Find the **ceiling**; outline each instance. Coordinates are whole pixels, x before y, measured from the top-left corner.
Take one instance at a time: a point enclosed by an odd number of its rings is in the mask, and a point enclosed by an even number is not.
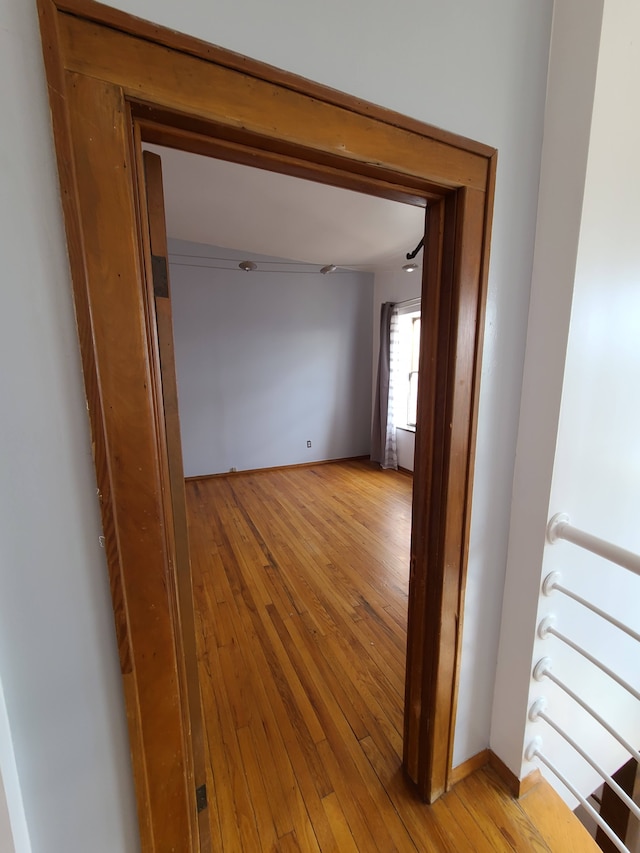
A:
[[[416,247],[424,232],[424,209],[314,182],[171,149],[145,144],[145,148],[155,151],[162,156],[167,230],[170,237],[253,253],[317,264],[333,264],[370,270],[391,269],[406,262],[406,254]]]

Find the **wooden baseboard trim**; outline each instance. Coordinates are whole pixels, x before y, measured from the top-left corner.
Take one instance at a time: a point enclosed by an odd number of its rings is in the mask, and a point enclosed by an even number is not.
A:
[[[522,779],[518,778],[497,755],[488,749],[489,755],[489,759],[488,763],[512,795],[519,799],[535,787],[540,781],[542,777],[540,771],[536,769]]]
[[[448,779],[448,788],[452,787],[467,777],[483,767],[490,761],[490,749],[485,749],[453,768],[451,769]]]
[[[519,799],[535,787],[542,778],[540,771],[536,769],[521,780],[510,770],[498,756],[489,749],[485,749],[450,770],[447,788],[449,789],[488,764],[513,796]]]
[[[401,473],[408,476],[413,477],[414,471],[400,466],[399,466],[397,470]]]
[[[543,777],[539,769],[535,769],[520,781],[518,799],[524,796],[541,782]]]
[[[211,479],[215,478],[230,477],[275,471],[279,471],[335,463],[368,460],[371,458],[367,455],[361,456],[347,457],[334,459],[320,460],[312,462],[270,467],[255,469],[246,469],[238,471],[233,471],[185,477],[185,482],[191,482]]]

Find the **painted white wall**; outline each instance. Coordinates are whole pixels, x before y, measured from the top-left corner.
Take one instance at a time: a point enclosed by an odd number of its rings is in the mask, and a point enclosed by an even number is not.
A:
[[[397,456],[399,468],[409,471],[414,471],[415,439],[415,432],[408,429],[398,428],[396,434]]]
[[[557,431],[581,217],[603,0],[558,0],[555,5],[549,72],[535,255],[518,442],[514,479],[509,550],[491,734],[491,747],[518,776],[521,771],[524,732],[541,567]]]
[[[323,266],[330,262],[342,267],[372,268],[394,262],[407,251],[407,245],[417,244],[424,229],[424,214],[422,208],[275,172],[146,143],[144,147],[161,155],[167,231],[172,237],[202,244],[236,248],[249,252],[302,261]]]
[[[366,455],[370,452],[370,375],[373,274],[346,270],[323,276],[313,267],[195,243],[170,240],[170,254],[175,348],[185,476],[196,476],[236,470],[246,470]],[[237,262],[246,259],[255,261],[259,268],[249,274],[238,269]],[[233,258],[229,264],[203,258]]]
[[[21,822],[19,799],[15,788],[19,782],[33,853],[109,853],[139,849],[122,691],[104,555],[98,544],[100,528],[85,402],[83,392],[35,3],[0,0],[0,103],[3,117],[0,138],[0,230],[3,306],[0,315],[0,339],[2,348],[0,442],[3,449],[0,485],[0,672],[17,774],[3,775],[14,830]],[[23,834],[14,837],[19,853],[29,850]]]
[[[6,452],[1,482],[0,671],[33,851],[128,851],[136,848],[134,803],[127,752],[125,723],[104,560],[96,545],[99,530],[85,406],[81,381],[34,3],[0,0],[0,94],[2,104],[0,229],[5,287],[0,336],[4,349],[2,441]],[[478,441],[456,758],[460,761],[487,745],[504,569],[533,246],[552,0],[460,0],[456,3],[367,0],[313,4],[289,0],[220,0],[213,9],[208,0],[118,0],[118,7],[498,147],[499,156]]]
[[[611,772],[626,760],[624,752],[550,682],[530,683],[530,661],[550,655],[554,671],[635,743],[640,722],[640,712],[619,688],[599,676],[554,638],[533,643],[536,619],[555,612],[558,626],[637,686],[637,649],[557,593],[536,605],[535,594],[542,578],[552,571],[562,571],[565,584],[639,630],[637,578],[565,542],[544,547],[545,520],[558,511],[568,512],[575,525],[640,553],[637,513],[640,502],[640,448],[637,425],[640,419],[640,399],[636,392],[640,372],[640,213],[637,202],[640,192],[637,153],[640,143],[640,116],[635,105],[640,74],[640,48],[636,36],[640,23],[640,8],[634,0],[607,0],[588,4],[566,1],[557,4],[557,23],[563,49],[559,56],[552,41],[552,52],[565,85],[552,90],[571,99],[574,115],[559,111],[546,122],[553,134],[563,132],[566,146],[563,175],[574,204],[557,181],[562,164],[557,145],[554,163],[544,161],[540,211],[557,196],[556,209],[564,218],[555,235],[539,229],[516,476],[512,527],[492,742],[515,772],[520,773],[523,747],[535,734],[543,737],[544,749],[585,794],[597,786],[599,778],[542,722],[525,726],[526,701],[544,695],[551,715]],[[596,56],[597,68],[590,135],[583,133],[588,125]],[[589,28],[590,37],[576,40],[577,23]],[[562,372],[562,347],[566,346],[566,363]],[[559,792],[572,803],[567,791],[558,784]],[[599,16],[603,21],[598,53]],[[547,350],[557,349],[555,364]],[[562,378],[562,398],[559,406],[559,383]],[[584,139],[590,144],[586,161]],[[565,76],[573,64],[573,79]],[[508,695],[513,705],[504,707]]]
[[[637,107],[640,72],[640,5],[634,0],[605,0],[570,329],[549,513],[568,512],[576,525],[640,554],[638,511],[640,504],[640,396],[638,392],[640,376],[640,174],[636,164],[640,144],[640,112]],[[640,579],[569,544],[546,547],[542,572],[561,571],[568,586],[640,631]],[[640,726],[640,708],[636,702],[556,640],[535,643],[534,656],[551,655],[556,673],[585,692],[587,700],[635,744]],[[541,601],[540,612],[556,612],[558,626],[640,689],[637,644],[555,595],[549,602]],[[628,759],[626,752],[587,719],[554,685],[532,686],[531,695],[546,694],[551,716],[582,734],[583,744],[610,773]],[[599,778],[542,724],[528,727],[527,738],[540,733],[548,750],[584,793],[599,785]]]

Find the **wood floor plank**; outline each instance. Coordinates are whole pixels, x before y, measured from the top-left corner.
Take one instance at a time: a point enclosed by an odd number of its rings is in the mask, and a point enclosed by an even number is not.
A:
[[[591,849],[569,847],[561,817],[541,814],[547,806],[574,819],[563,804],[536,796],[518,805],[485,768],[430,806],[420,802],[404,778],[401,766],[412,478],[358,461],[345,462],[189,481],[186,486],[201,687],[208,748],[209,813],[214,847],[228,853],[291,851],[303,853],[341,853],[347,851],[462,853]],[[545,824],[542,831],[531,820]]]
[[[220,850],[224,847],[220,813],[221,792],[217,792],[216,783],[214,778],[211,758],[213,754],[209,742],[209,735],[205,727],[206,772],[206,781],[208,800],[208,815],[211,834],[211,849],[215,851]]]
[[[503,849],[500,845],[496,848],[490,839],[488,839],[466,806],[465,802],[458,797],[456,791],[452,790],[441,797],[432,807],[438,828],[444,831],[446,842],[455,853],[477,853],[477,851],[490,851],[494,853]]]
[[[276,849],[280,853],[301,853],[302,849],[299,844],[295,833],[292,832],[281,838],[278,843]]]
[[[473,813],[477,823],[484,825],[486,835],[486,826],[490,825],[492,829],[490,840],[492,840],[497,829],[512,850],[522,853],[533,851],[540,853],[548,853],[549,849],[542,836],[531,824],[526,815],[519,807],[505,813],[502,803],[502,786],[494,771],[488,768],[481,776],[473,774],[462,781],[456,788],[457,796],[466,804],[468,809],[476,805],[481,814]]]
[[[275,730],[275,723],[271,724],[255,719],[250,728],[255,753],[269,798],[271,813],[278,837],[282,837],[293,830],[293,822],[291,805],[292,791],[295,784],[293,771],[291,767],[284,743]]]
[[[397,811],[416,847],[419,851],[427,839],[433,850],[451,853],[473,853],[473,847],[466,847],[466,838],[455,821],[438,819],[438,814],[443,814],[442,800],[434,806],[429,807],[422,803],[404,778],[399,755],[379,749],[379,743],[370,738],[365,738],[361,744],[381,785],[387,793]]]
[[[238,731],[238,737],[243,766],[247,775],[248,786],[252,793],[252,802],[261,846],[270,850],[276,844],[278,837],[273,818],[273,812],[271,808],[269,796],[257,757],[250,728],[248,726]]]
[[[354,770],[352,763],[342,755],[336,755],[328,743],[320,746],[324,762],[333,784],[337,800],[349,826],[350,831],[359,850],[375,850],[379,840],[375,836],[375,831],[368,819],[369,815],[362,807],[361,801],[357,794],[357,789],[361,782]],[[387,833],[385,833],[387,844],[389,843]]]
[[[331,826],[334,837],[334,844],[331,850],[337,853],[358,853],[358,848],[352,835],[342,809],[334,791],[323,799],[322,803]]]
[[[212,675],[209,683],[205,677],[201,686],[203,705],[205,712],[205,726],[208,734],[207,741],[209,745],[209,765],[213,780],[217,803],[221,835],[223,842],[223,850],[242,849],[243,835],[241,824],[245,822],[242,816],[247,814],[247,797],[242,796],[239,788],[235,783],[240,765],[235,757],[235,769],[231,771],[234,760],[234,751],[228,740],[221,718],[224,716],[224,709],[219,713],[216,700],[212,697],[211,684],[218,683],[221,679],[221,670],[207,660],[204,672]],[[225,761],[218,761],[219,752],[224,747]]]
[[[269,611],[256,605],[244,580],[232,582],[237,641],[243,648],[252,648],[252,653],[245,663],[250,672],[258,694],[257,707],[262,709],[262,730],[259,725],[252,727],[260,750],[261,765],[272,790],[278,791],[282,785],[283,797],[277,796],[273,804],[281,834],[286,834],[296,827],[298,839],[310,837],[308,849],[316,849],[315,832],[321,839],[330,833],[325,823],[319,796],[312,786],[320,774],[309,772],[309,750],[314,745],[300,720],[296,706],[291,697],[287,681],[283,675],[269,634],[264,630]],[[307,813],[315,814],[316,819],[314,827],[310,827]],[[323,795],[328,789],[324,782],[320,787]],[[283,821],[286,820],[287,833],[282,831]],[[240,562],[231,560],[229,564],[239,566]]]
[[[538,785],[526,794],[519,802],[520,807],[536,827],[551,851],[561,851],[568,853],[587,853],[600,849],[582,824],[577,821],[568,809],[562,808],[563,804],[559,796],[549,784]]]
[[[291,617],[291,631],[294,632],[322,675],[325,685],[336,699],[357,740],[360,741],[370,733],[395,745],[397,754],[401,754],[401,732],[399,726],[401,718],[399,714],[389,716],[387,706],[379,703],[369,687],[365,678],[361,678],[359,670],[355,667],[353,658],[346,656],[340,646],[332,637],[319,639],[309,629],[301,616],[297,628],[295,618]]]
[[[402,836],[404,841],[408,841],[404,829],[399,826],[396,815],[388,808],[389,804],[385,792],[378,786],[372,784],[373,778],[361,748],[351,731],[334,696],[329,692],[321,693],[321,675],[312,662],[307,666],[299,652],[299,644],[295,642],[291,648],[306,689],[313,700],[327,735],[327,745],[322,745],[325,762],[334,767],[334,760],[338,763],[342,776],[348,774],[351,784],[351,791],[376,830],[376,837],[381,843],[388,834],[390,844],[396,832]],[[292,634],[291,639],[295,641],[297,637]],[[394,849],[391,845],[385,849]],[[336,778],[334,774],[333,779],[335,785]]]

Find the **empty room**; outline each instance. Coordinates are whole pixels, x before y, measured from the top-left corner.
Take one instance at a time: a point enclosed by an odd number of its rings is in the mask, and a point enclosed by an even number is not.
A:
[[[203,706],[209,821],[215,849],[333,849],[372,849],[382,838],[387,849],[411,839],[411,805],[401,773],[406,642],[422,251],[408,264],[406,256],[420,244],[424,230],[424,209],[182,152],[156,148],[162,159],[177,386],[200,687]],[[381,304],[394,303],[393,347],[386,399],[395,401],[383,428],[382,458],[372,462],[372,411],[380,399],[378,384]]]

